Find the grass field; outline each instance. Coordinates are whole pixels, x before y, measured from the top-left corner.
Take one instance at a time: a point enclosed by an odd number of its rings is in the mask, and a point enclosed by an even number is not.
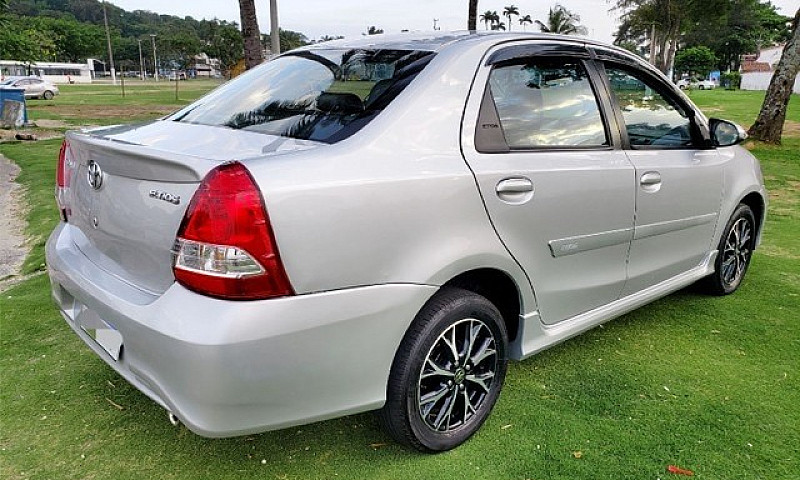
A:
[[[126,94],[123,98],[121,85],[60,85],[61,95],[49,101],[41,100],[28,100],[28,111],[30,120],[35,122],[41,120],[59,120],[74,126],[91,124],[96,125],[114,124],[121,121],[128,122],[152,119],[175,111],[221,83],[216,80],[192,80],[178,82],[178,97],[176,101],[175,82],[164,81],[143,83],[138,81],[126,83],[125,90]]]
[[[369,413],[260,435],[221,440],[206,440],[167,423],[164,411],[120,378],[77,339],[50,303],[47,276],[39,275],[0,295],[0,421],[0,477],[10,479],[241,479],[362,478],[557,479],[667,479],[666,467],[672,464],[693,470],[700,479],[797,479],[800,475],[800,251],[800,134],[791,130],[800,123],[800,99],[794,97],[790,112],[791,131],[781,147],[750,146],[762,161],[771,203],[764,241],[739,292],[727,298],[711,298],[684,290],[526,361],[511,365],[505,389],[492,415],[477,436],[457,450],[433,456],[417,454],[392,444]],[[43,269],[42,242],[57,220],[52,195],[55,160],[60,140],[0,146],[0,152],[19,163],[30,204],[28,234],[35,240],[25,272]],[[763,97],[754,92],[698,91],[690,94],[709,114],[750,124]],[[68,88],[52,105],[160,108],[171,92],[146,92],[125,102],[99,87]],[[54,112],[44,105],[34,107],[34,115]],[[74,123],[95,121],[91,115]]]

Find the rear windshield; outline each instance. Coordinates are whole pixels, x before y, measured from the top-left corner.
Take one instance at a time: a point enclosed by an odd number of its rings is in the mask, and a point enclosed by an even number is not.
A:
[[[395,50],[330,49],[290,52],[251,70],[169,117],[173,121],[225,127],[281,136],[332,143],[352,135],[380,113],[413,79],[433,58],[432,52],[423,51]]]

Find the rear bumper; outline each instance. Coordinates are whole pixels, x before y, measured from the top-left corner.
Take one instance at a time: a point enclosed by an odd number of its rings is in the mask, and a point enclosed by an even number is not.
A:
[[[62,224],[52,234],[46,247],[53,297],[70,326],[84,342],[123,377],[163,407],[173,412],[189,429],[202,436],[225,437],[275,429],[378,408],[384,403],[388,376],[393,357],[412,318],[437,288],[432,286],[396,284],[363,287],[254,302],[235,302],[204,297],[175,284],[160,296],[145,293],[97,267],[75,247],[70,237],[70,225]],[[117,361],[79,326],[88,318],[99,318],[120,332],[124,346]]]

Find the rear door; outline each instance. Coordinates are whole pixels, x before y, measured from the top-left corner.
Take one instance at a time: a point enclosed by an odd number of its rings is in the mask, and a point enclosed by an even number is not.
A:
[[[699,265],[708,256],[719,212],[723,183],[723,161],[715,149],[708,147],[702,136],[703,121],[665,81],[641,68],[609,61],[605,63],[605,70],[619,122],[623,127],[623,139],[628,157],[636,170],[636,226],[629,259],[628,280],[623,295],[633,293],[668,279]]]
[[[596,95],[599,79],[583,46],[535,42],[526,42],[490,51],[487,64],[479,70],[467,110],[477,119],[465,124],[462,140],[465,157],[475,175],[488,212],[501,239],[532,281],[542,322],[553,324],[618,299],[626,278],[626,260],[633,233],[635,172],[619,144],[619,134],[607,121],[603,113],[611,108],[606,99]]]

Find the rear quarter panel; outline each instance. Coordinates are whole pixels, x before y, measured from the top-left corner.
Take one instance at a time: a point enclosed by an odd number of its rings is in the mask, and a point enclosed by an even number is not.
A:
[[[492,267],[503,270],[511,276],[522,290],[523,301],[533,309],[533,297],[524,274],[497,237],[487,215],[473,177],[462,157],[459,143],[461,119],[471,83],[485,48],[460,47],[442,51],[404,92],[380,115],[355,136],[325,148],[273,158],[247,160],[246,164],[261,187],[284,265],[296,292],[303,293],[375,284],[402,283],[440,285],[458,274],[475,268]]]

